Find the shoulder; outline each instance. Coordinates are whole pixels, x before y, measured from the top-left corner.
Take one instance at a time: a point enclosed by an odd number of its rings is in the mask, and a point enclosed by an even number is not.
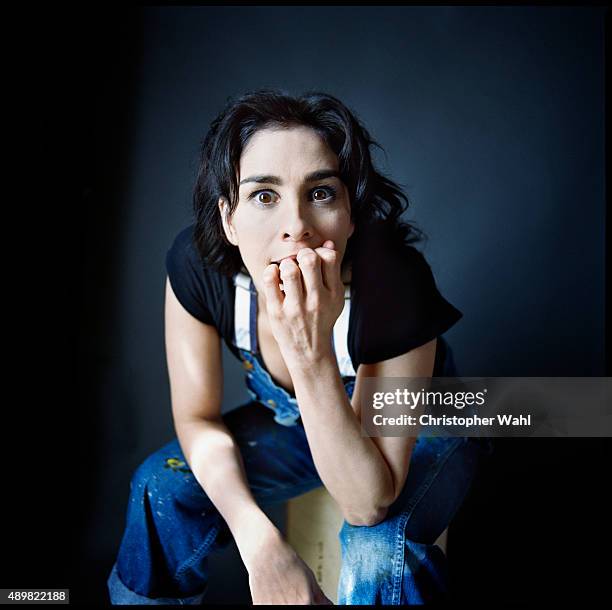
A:
[[[194,223],[181,229],[176,233],[166,254],[166,268],[171,285],[178,299],[188,312],[203,322],[210,324],[214,323],[218,325],[222,324],[227,317],[225,313],[233,296],[233,282],[231,278],[222,275],[217,271],[205,264],[196,247],[194,239]]]
[[[197,253],[194,240],[194,223],[179,230],[175,235],[170,246],[169,251],[175,257],[183,257],[188,259],[192,262],[197,262]]]
[[[405,353],[430,341],[448,330],[464,315],[441,295],[435,280],[431,268],[423,254],[413,246],[405,243],[385,227],[372,226],[372,231],[359,242],[359,251],[354,253],[352,292],[354,305],[352,309],[352,334],[351,349],[358,362],[370,363],[377,362]]]
[[[167,261],[174,264],[179,271],[188,272],[206,281],[220,281],[220,274],[205,263],[197,249],[194,238],[194,224],[191,224],[177,231],[167,252]]]
[[[403,254],[418,254],[419,252],[414,246],[410,245],[414,240],[409,238],[408,228],[402,224],[396,224],[381,220],[373,220],[359,227],[357,238],[353,252],[355,257],[359,259],[371,258],[373,256],[377,258],[385,258],[401,256]]]
[[[427,287],[434,283],[432,271],[423,254],[414,246],[406,243],[392,227],[380,222],[373,222],[363,229],[354,252],[354,261],[353,278],[359,284],[380,290],[389,296],[393,293],[398,294],[409,288],[412,295],[416,297],[420,293],[414,290],[418,287],[421,288],[420,294]]]

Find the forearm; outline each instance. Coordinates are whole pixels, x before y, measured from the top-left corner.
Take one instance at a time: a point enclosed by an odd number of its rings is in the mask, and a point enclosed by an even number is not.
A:
[[[339,505],[347,521],[359,525],[368,525],[379,521],[384,515],[394,491],[392,475],[382,455],[370,437],[362,436],[360,423],[352,407],[343,384],[333,353],[314,362],[292,362],[289,366],[302,419],[315,465],[326,488]]]
[[[196,479],[226,522],[235,540],[241,556],[246,566],[257,552],[268,539],[280,536],[280,532],[256,503],[249,487],[240,450],[228,429],[222,421],[196,419],[175,423],[178,439],[187,461]]]

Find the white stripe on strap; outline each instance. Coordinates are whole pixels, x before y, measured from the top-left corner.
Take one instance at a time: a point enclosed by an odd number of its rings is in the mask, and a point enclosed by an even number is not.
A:
[[[333,332],[334,346],[341,376],[356,376],[349,353],[348,346],[348,335],[350,312],[350,286],[345,286],[344,307],[334,326]]]
[[[251,283],[251,278],[242,272],[240,272],[234,276],[235,294],[235,310],[234,314],[235,332],[234,342],[237,347],[251,352],[250,321],[250,313],[251,295],[250,291]]]

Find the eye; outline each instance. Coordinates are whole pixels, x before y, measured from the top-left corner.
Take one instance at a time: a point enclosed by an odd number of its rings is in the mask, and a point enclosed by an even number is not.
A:
[[[335,200],[337,195],[337,192],[335,188],[331,186],[327,186],[323,187],[317,187],[311,191],[312,201],[328,203]],[[256,204],[262,207],[270,206],[274,201],[274,197],[278,195],[274,191],[268,190],[258,190],[250,194],[249,199],[254,200]]]
[[[312,192],[312,196],[314,201],[326,201],[330,198],[332,200],[336,198],[336,189],[330,186],[320,187],[315,188]]]
[[[256,191],[250,195],[250,199],[254,199],[259,204],[264,206],[273,203],[273,199],[274,193],[273,191],[265,190]]]

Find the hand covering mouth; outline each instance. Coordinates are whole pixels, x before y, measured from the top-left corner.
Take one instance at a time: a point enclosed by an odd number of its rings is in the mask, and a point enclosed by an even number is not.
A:
[[[297,265],[299,266],[299,264],[297,260],[297,255],[290,255],[277,260],[271,261],[271,264],[275,264],[279,266],[282,260],[290,258],[294,260]]]

